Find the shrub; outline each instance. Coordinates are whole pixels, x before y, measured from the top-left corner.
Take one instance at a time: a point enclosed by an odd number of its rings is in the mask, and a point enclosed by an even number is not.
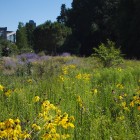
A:
[[[106,44],[102,43],[100,44],[98,48],[93,48],[95,52],[93,55],[94,56],[102,63],[104,67],[108,67],[115,66],[123,62],[123,60],[121,52],[119,48],[116,48],[116,46],[114,42],[109,40],[108,39]]]
[[[33,53],[35,51],[31,48],[27,47],[28,48],[25,48],[20,49],[19,53],[20,51],[20,54],[27,53]]]
[[[19,51],[16,45],[16,44],[13,43],[9,41],[2,38],[0,38],[0,56],[7,56],[5,57],[18,54]]]

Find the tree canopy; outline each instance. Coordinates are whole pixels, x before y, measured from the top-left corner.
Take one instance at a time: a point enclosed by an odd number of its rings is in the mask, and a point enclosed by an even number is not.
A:
[[[41,51],[45,51],[45,52],[50,54],[55,55],[59,52],[60,47],[62,47],[65,41],[69,34],[70,36],[71,32],[71,29],[62,24],[61,24],[57,22],[52,23],[51,21],[48,21],[43,24],[37,27],[34,31],[34,41],[35,43],[34,48],[36,51],[37,52]]]
[[[140,0],[73,0],[71,8],[67,8],[65,4],[62,4],[60,11],[60,15],[56,18],[56,22],[47,21],[44,23],[36,27],[28,23],[24,26],[23,23],[19,23],[17,34],[17,45],[19,49],[28,47],[33,48],[36,52],[45,51],[46,53],[55,55],[56,54],[63,51],[68,51],[72,53],[84,56],[88,56],[92,54],[93,48],[97,48],[101,43],[105,43],[107,39],[109,39],[116,42],[116,46],[120,48],[127,58],[140,58],[140,25],[139,27],[140,19],[139,20],[140,12]]]

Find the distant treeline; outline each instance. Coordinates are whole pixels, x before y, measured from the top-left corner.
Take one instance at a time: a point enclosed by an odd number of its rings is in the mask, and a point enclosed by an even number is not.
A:
[[[57,55],[62,52],[67,52],[78,55],[83,56],[90,56],[93,52],[93,48],[98,47],[100,43],[105,43],[107,39],[114,41],[118,47],[119,47],[126,58],[140,58],[140,0],[73,0],[71,8],[67,8],[65,4],[62,4],[60,14],[57,18],[56,22],[47,21],[44,23],[36,27],[33,24],[29,23],[24,24],[20,22],[18,26],[17,34],[16,39],[16,44],[20,50],[32,49],[36,52],[40,52],[43,51],[47,54]]]

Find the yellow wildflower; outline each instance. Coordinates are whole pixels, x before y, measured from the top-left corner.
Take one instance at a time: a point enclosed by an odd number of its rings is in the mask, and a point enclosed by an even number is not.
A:
[[[60,75],[59,78],[63,83],[65,79],[66,78],[62,75]]]
[[[5,129],[5,122],[0,122],[0,129]]]
[[[3,91],[4,90],[4,86],[0,85],[0,90]]]
[[[18,123],[15,128],[15,130],[19,131],[17,132],[20,133],[21,133],[21,127]]]
[[[25,132],[22,134],[21,135],[22,140],[23,139],[30,138],[31,136],[31,135]]]
[[[87,81],[89,81],[91,76],[90,74],[85,74],[87,73],[83,74],[83,79]]]
[[[139,90],[135,93],[140,94],[140,90]]]
[[[3,93],[8,97],[11,95],[12,91],[12,90],[9,89],[5,92]]]
[[[34,102],[39,102],[40,98],[39,96],[35,96],[33,99]]]
[[[128,107],[124,107],[124,110],[129,111],[130,111]]]
[[[7,133],[5,129],[4,131],[0,131],[0,139],[4,139],[7,138]]]
[[[46,130],[55,128],[55,124],[50,121],[44,126],[45,131]]]
[[[51,129],[50,132],[51,133],[56,133],[56,131],[55,127]]]
[[[60,134],[56,133],[54,135],[53,133],[53,138],[56,139],[60,139]]]
[[[59,123],[61,120],[61,116],[59,115],[55,117],[54,122],[55,124],[59,124]]]
[[[82,102],[82,100],[80,96],[77,97],[77,102]]]
[[[68,74],[68,67],[67,66],[63,66],[62,69],[64,75]]]
[[[82,108],[83,106],[83,102],[80,96],[78,96],[77,99],[77,101],[80,107]]]
[[[139,98],[133,102],[135,102],[135,104],[140,104],[140,98]]]
[[[36,124],[33,124],[32,127],[34,130],[34,131],[38,131],[41,130],[41,127]]]
[[[137,100],[138,97],[135,95],[133,97],[134,100]]]
[[[32,79],[28,79],[27,81],[28,83],[32,83]]]
[[[56,133],[52,134],[51,135],[51,140],[60,140],[60,134]],[[49,138],[49,140],[50,140],[50,139]]]
[[[61,114],[61,110],[59,109],[55,110],[58,112],[56,112],[58,116],[59,115]]]
[[[9,119],[5,121],[5,126],[8,127],[13,127],[14,125],[15,124],[13,119]]]
[[[126,93],[122,96],[127,97],[127,94]]]
[[[51,138],[51,134],[47,133],[45,134],[44,134],[42,138],[43,140],[47,140],[48,139],[49,140]]]
[[[121,117],[117,117],[117,120],[121,120],[121,121],[125,119],[125,117],[123,116],[119,116]]]
[[[14,120],[15,125],[16,124],[20,124],[20,120],[18,118]]]
[[[74,116],[70,116],[69,119],[71,121],[75,121],[75,120]]]
[[[122,107],[126,107],[126,102],[122,102],[121,105]]]
[[[77,79],[82,79],[82,74],[81,73],[77,75],[76,76]]]
[[[93,94],[95,94],[96,95],[98,91],[97,89],[93,89]]]
[[[118,71],[121,72],[122,70],[122,68],[118,68]]]
[[[70,66],[69,64],[69,68],[74,69],[76,68],[76,66],[71,64]]]
[[[134,101],[131,101],[130,104],[131,107],[134,107]]]
[[[123,89],[125,87],[121,84],[117,84],[116,87],[120,89]]]
[[[51,108],[49,109],[55,110],[57,108],[52,104],[51,103],[49,107]]]
[[[39,113],[38,117],[41,118],[43,117],[43,114],[41,113]]]
[[[121,100],[124,98],[120,95],[119,98]]]
[[[76,127],[73,125],[75,124],[68,122],[70,123],[67,123],[68,126],[72,128]]]
[[[70,137],[70,135],[68,134],[65,134],[61,135],[62,140],[63,139],[66,139]]]

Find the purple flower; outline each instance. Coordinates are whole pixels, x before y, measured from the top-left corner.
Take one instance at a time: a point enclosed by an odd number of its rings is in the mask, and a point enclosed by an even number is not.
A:
[[[62,53],[60,56],[67,57],[67,56],[71,56],[71,54],[67,52]]]
[[[52,57],[50,56],[45,55],[43,56],[42,56],[38,59],[41,61],[46,61],[50,59]]]
[[[33,53],[24,53],[22,54],[17,56],[18,59],[25,60],[34,59],[38,59],[39,56],[37,54]]]
[[[23,65],[25,63],[33,62],[38,60],[39,58],[39,56],[37,54],[33,53],[24,53],[22,54],[17,56],[17,57],[19,64]]]
[[[17,64],[16,66],[16,60],[12,59],[14,58],[7,57],[3,57],[4,65],[5,68],[16,68]]]

